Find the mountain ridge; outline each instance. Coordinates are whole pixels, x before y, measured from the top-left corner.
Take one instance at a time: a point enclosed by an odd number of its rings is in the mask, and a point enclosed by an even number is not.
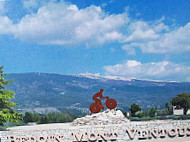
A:
[[[105,90],[103,94],[105,96],[110,96],[118,101],[118,108],[127,111],[131,104],[135,102],[139,104],[143,108],[149,108],[157,105],[160,109],[164,108],[166,103],[173,97],[180,93],[185,92],[190,92],[190,82],[164,82],[141,80],[134,79],[128,80],[123,80],[103,78],[103,79],[98,78],[94,79],[79,75],[63,75],[51,73],[14,73],[4,77],[7,79],[13,79],[14,81],[6,89],[12,90],[16,93],[14,101],[18,103],[17,109],[22,112],[31,111],[29,112],[45,113],[53,111],[60,111],[67,110],[71,111],[75,113],[89,113],[89,107],[92,102],[93,104],[92,96],[102,88]]]
[[[20,75],[27,74],[39,74],[37,75],[44,74],[54,75],[69,76],[80,77],[84,77],[92,79],[99,79],[104,78],[102,79],[118,80],[129,81],[136,80],[145,81],[160,82],[170,82],[174,83],[172,82],[179,83],[190,83],[190,81],[183,81],[167,80],[162,80],[146,79],[130,78],[126,77],[114,76],[99,76],[101,75],[94,73],[96,74],[91,73],[87,73],[75,74],[70,74],[72,75],[67,74],[51,73],[35,72],[28,72],[24,73],[7,73],[10,75],[15,75],[13,74],[17,75],[22,74]]]

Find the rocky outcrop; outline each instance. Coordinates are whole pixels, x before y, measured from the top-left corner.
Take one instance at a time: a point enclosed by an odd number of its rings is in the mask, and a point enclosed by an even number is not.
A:
[[[129,122],[130,121],[126,118],[125,117],[121,111],[119,110],[115,111],[117,110],[105,110],[105,111],[97,113],[98,114],[87,115],[81,118],[78,118],[73,121],[71,125],[75,126],[79,125],[77,126],[90,125],[100,125],[117,124],[121,124],[125,123],[125,124]]]

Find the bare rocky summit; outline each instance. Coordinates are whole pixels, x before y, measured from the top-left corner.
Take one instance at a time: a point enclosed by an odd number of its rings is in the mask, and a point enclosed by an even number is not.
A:
[[[87,115],[81,118],[78,118],[73,121],[71,125],[75,126],[92,125],[100,125],[117,124],[122,124],[126,123],[125,124],[129,122],[130,120],[127,119],[120,110],[108,110],[110,109],[106,110],[102,112],[100,112],[96,114]]]

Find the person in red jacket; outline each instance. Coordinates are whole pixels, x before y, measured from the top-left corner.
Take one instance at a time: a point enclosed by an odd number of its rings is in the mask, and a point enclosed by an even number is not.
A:
[[[103,97],[102,93],[103,93],[104,90],[102,89],[101,88],[99,93],[98,91],[97,93],[92,96],[94,97],[92,97],[95,102],[101,104],[103,110],[105,108],[102,104],[101,99],[107,98],[109,97]],[[99,98],[100,98],[100,99],[99,100]]]

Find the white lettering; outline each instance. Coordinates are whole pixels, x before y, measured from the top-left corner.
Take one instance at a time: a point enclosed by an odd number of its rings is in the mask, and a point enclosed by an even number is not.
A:
[[[92,133],[88,134],[88,140],[91,141],[96,141],[97,139],[97,135],[95,133]]]
[[[128,134],[130,139],[134,139],[135,135],[135,134],[137,131],[137,129],[128,129],[127,127],[126,131]]]
[[[174,128],[168,130],[168,135],[171,137],[175,137],[177,134],[177,130]]]

